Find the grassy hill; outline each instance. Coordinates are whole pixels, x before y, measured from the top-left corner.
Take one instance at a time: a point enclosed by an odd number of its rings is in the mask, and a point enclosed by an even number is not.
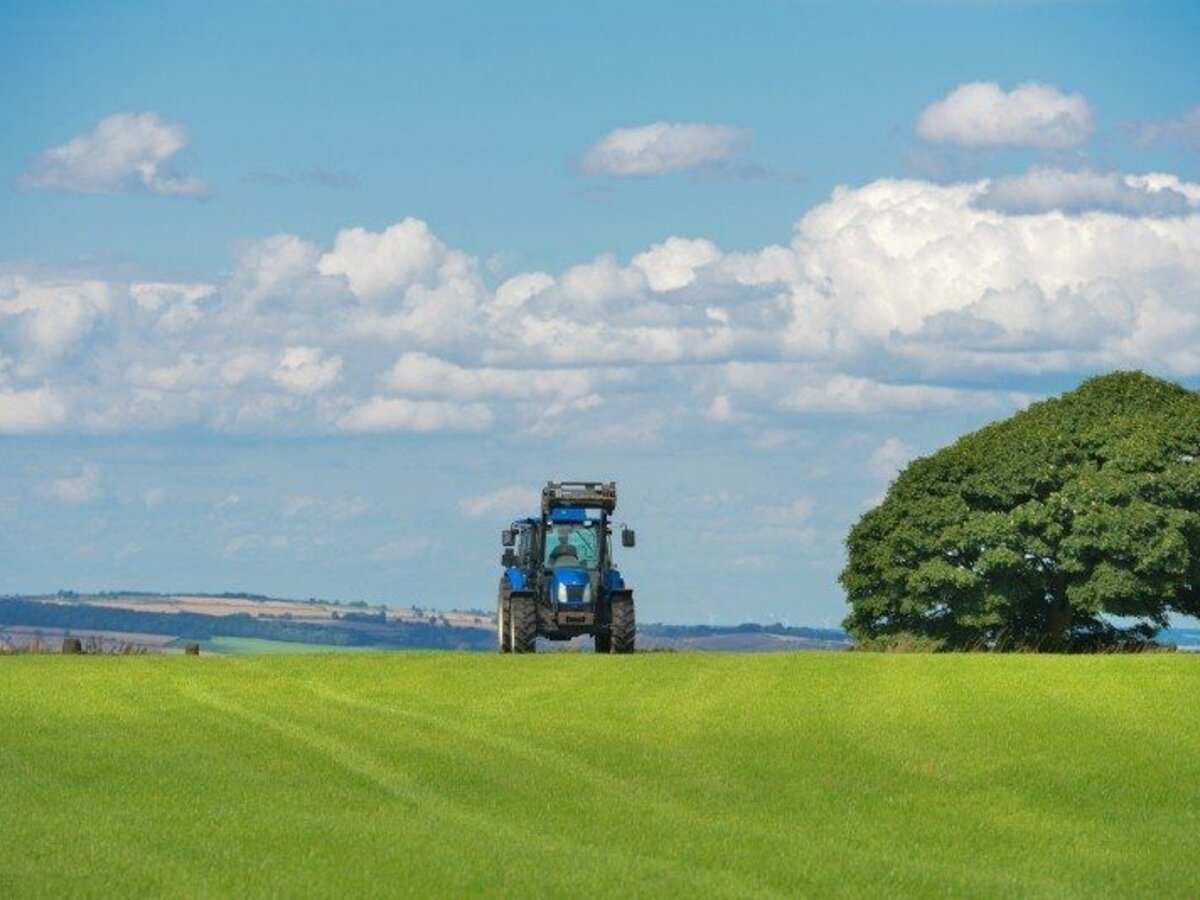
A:
[[[1200,873],[1193,838],[1200,829],[1200,715],[1200,658],[1181,654],[1136,657],[795,655],[500,656],[371,653],[280,657],[0,657],[0,894],[540,894],[785,896],[824,893],[1194,896]]]

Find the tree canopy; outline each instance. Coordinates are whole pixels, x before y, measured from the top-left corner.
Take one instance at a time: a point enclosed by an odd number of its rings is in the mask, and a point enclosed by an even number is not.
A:
[[[1079,650],[1149,640],[1173,613],[1200,615],[1200,394],[1139,372],[1120,372],[1088,380],[1072,392],[1040,403],[964,437],[933,455],[913,461],[894,481],[881,504],[864,514],[848,535],[848,564],[840,576],[850,608],[844,627],[860,642],[914,635],[948,648],[982,646],[1004,649]]]

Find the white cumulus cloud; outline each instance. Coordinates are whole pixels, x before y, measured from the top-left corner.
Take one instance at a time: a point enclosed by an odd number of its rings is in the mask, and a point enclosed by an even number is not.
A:
[[[47,488],[47,492],[50,497],[64,504],[76,506],[93,502],[103,495],[101,484],[101,473],[97,465],[85,464],[77,475],[60,478],[52,481]]]
[[[271,375],[273,381],[288,391],[299,394],[312,394],[327,388],[337,380],[342,369],[342,359],[337,356],[326,356],[320,348],[308,346],[294,346],[285,349],[280,360]]]
[[[360,296],[371,297],[399,288],[426,277],[445,254],[445,247],[432,233],[425,222],[410,217],[378,233],[359,227],[338,231],[333,249],[320,257],[318,267],[323,275],[344,275],[352,291]]]
[[[584,174],[624,177],[655,176],[691,170],[718,167],[735,159],[749,143],[749,132],[742,128],[719,124],[693,123],[673,123],[660,121],[645,126],[616,129],[588,148],[581,159],[580,168]]]
[[[75,349],[95,324],[113,309],[112,290],[107,283],[93,279],[58,279],[35,280],[20,274],[6,275],[0,271],[0,326],[8,319],[15,326],[24,347],[34,357],[53,360]]]
[[[922,181],[880,180],[856,189],[838,189],[831,201],[810,211],[799,223],[793,246],[806,276],[791,286],[793,317],[785,340],[799,354],[844,356],[875,351],[916,358],[940,372],[965,363],[1016,371],[1126,365],[1169,365],[1190,371],[1196,355],[1168,335],[1192,331],[1177,322],[1167,333],[1155,325],[1166,314],[1191,317],[1195,292],[1200,289],[1200,215],[1165,218],[1111,214],[1070,218],[1055,212],[1016,216],[976,206],[988,182],[937,185]],[[993,307],[991,325],[1002,334],[1049,328],[1048,315],[1069,297],[1091,298],[1101,318],[1117,317],[1114,326],[1087,335],[1088,353],[1074,343],[1056,348],[1069,354],[1017,357],[1010,354],[962,353],[956,335],[910,346],[908,338],[922,333],[939,314],[960,312],[1028,287],[1049,300],[1029,321],[1008,317],[1002,305]],[[1090,319],[1079,319],[1076,328],[1085,328]]]
[[[184,126],[165,121],[154,112],[136,113],[125,112],[112,115],[100,121],[93,130],[40,153],[17,181],[22,189],[50,189],[85,194],[103,194],[133,192],[202,197],[209,193],[209,187],[199,179],[178,173],[174,166],[174,158],[191,142]]]
[[[402,355],[384,377],[385,385],[396,393],[414,397],[435,397],[458,401],[466,401],[496,398],[519,400],[528,399],[576,400],[589,394],[596,384],[595,373],[585,369],[565,370],[502,369],[490,367],[464,367],[428,354],[417,352]]]
[[[722,392],[714,395],[704,416],[708,421],[719,424],[731,421],[735,414],[734,407],[728,396]]]
[[[526,486],[512,485],[503,487],[491,492],[463,499],[459,504],[460,511],[467,517],[476,518],[487,516],[510,516],[514,518],[540,508],[540,494]]]
[[[1146,148],[1175,144],[1180,144],[1200,151],[1200,104],[1188,110],[1176,118],[1155,119],[1124,123],[1123,130],[1140,146]]]
[[[552,287],[555,283],[554,277],[544,272],[520,273],[508,279],[497,288],[492,306],[495,312],[508,312],[519,309],[530,299]]]
[[[321,253],[315,244],[290,234],[278,234],[243,245],[239,256],[239,264],[233,280],[233,288],[251,303],[257,303],[265,297],[286,292],[294,295],[303,293],[307,282],[317,270]]]
[[[322,275],[344,279],[356,302],[343,326],[361,339],[418,342],[427,346],[460,342],[483,326],[479,319],[486,292],[477,260],[462,251],[448,248],[421,219],[408,218],[377,233],[356,227],[339,231],[332,249],[321,256],[316,267]]]
[[[441,401],[417,401],[404,398],[389,398],[376,396],[354,407],[339,420],[342,430],[353,433],[420,432],[468,432],[484,430],[492,424],[493,416],[488,407],[479,403],[458,404]]]
[[[217,285],[205,283],[143,282],[130,285],[130,293],[139,309],[158,315],[158,327],[169,332],[183,331],[197,324],[203,317],[202,305],[205,300],[214,296],[217,291]]]
[[[0,388],[0,434],[38,433],[56,430],[63,425],[67,418],[67,404],[54,389],[43,387],[26,390],[12,390]]]
[[[479,432],[502,422],[505,440],[666,442],[714,428],[761,437],[821,416],[899,417],[982,409],[1000,414],[1029,401],[1024,393],[973,390],[981,377],[1020,376],[1035,394],[1038,375],[1137,367],[1176,376],[1200,376],[1200,186],[1169,174],[1116,175],[1036,169],[1020,177],[941,184],[915,179],[887,179],[838,188],[774,243],[730,253],[705,237],[669,236],[625,257],[606,252],[561,270],[516,272],[497,284],[476,258],[441,241],[426,223],[408,219],[378,232],[347,229],[326,247],[286,234],[243,246],[232,275],[222,281],[172,283],[58,276],[27,266],[0,263],[0,431],[128,431],[190,427],[239,432]]]
[[[1043,149],[1064,149],[1077,147],[1086,142],[1094,127],[1092,108],[1081,94],[1064,94],[1055,86],[1029,82],[1022,84],[1010,91],[1004,91],[996,82],[973,82],[960,85],[944,98],[925,108],[917,117],[916,130],[921,138],[932,143],[948,143],[970,148],[1001,147],[1031,147]]]
[[[718,260],[721,254],[714,243],[705,239],[691,240],[672,236],[667,241],[653,246],[647,251],[633,257],[632,265],[643,273],[651,290],[657,292],[666,292],[685,287],[695,282],[697,270]]]
[[[957,389],[934,385],[885,383],[867,378],[838,374],[813,384],[802,384],[784,392],[781,404],[783,408],[803,412],[815,412],[839,414],[872,414],[887,411],[907,410],[916,411],[940,408],[952,408],[961,405],[965,395]]]
[[[905,465],[914,458],[916,454],[912,447],[899,438],[892,437],[887,439],[874,450],[868,460],[868,471],[875,478],[881,480],[889,480],[896,476]]]

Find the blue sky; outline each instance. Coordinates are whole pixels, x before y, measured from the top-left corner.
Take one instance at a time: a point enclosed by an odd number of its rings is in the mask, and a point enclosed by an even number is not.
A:
[[[255,591],[433,605],[489,605],[496,575],[496,533],[547,477],[616,477],[640,544],[626,564],[649,620],[833,622],[840,618],[841,536],[905,460],[1096,371],[1139,365],[1194,385],[1200,206],[1200,8],[1187,3],[605,4],[210,3],[41,3],[0,10],[0,537],[0,591],[124,587]]]

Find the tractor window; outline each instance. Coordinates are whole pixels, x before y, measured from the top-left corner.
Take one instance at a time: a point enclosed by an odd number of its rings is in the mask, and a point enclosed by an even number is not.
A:
[[[564,548],[569,547],[574,550],[574,556],[580,566],[590,569],[598,568],[599,561],[598,527],[594,525],[558,525],[548,530],[544,550],[544,564],[548,567],[552,567],[562,558],[570,559],[572,554]]]

